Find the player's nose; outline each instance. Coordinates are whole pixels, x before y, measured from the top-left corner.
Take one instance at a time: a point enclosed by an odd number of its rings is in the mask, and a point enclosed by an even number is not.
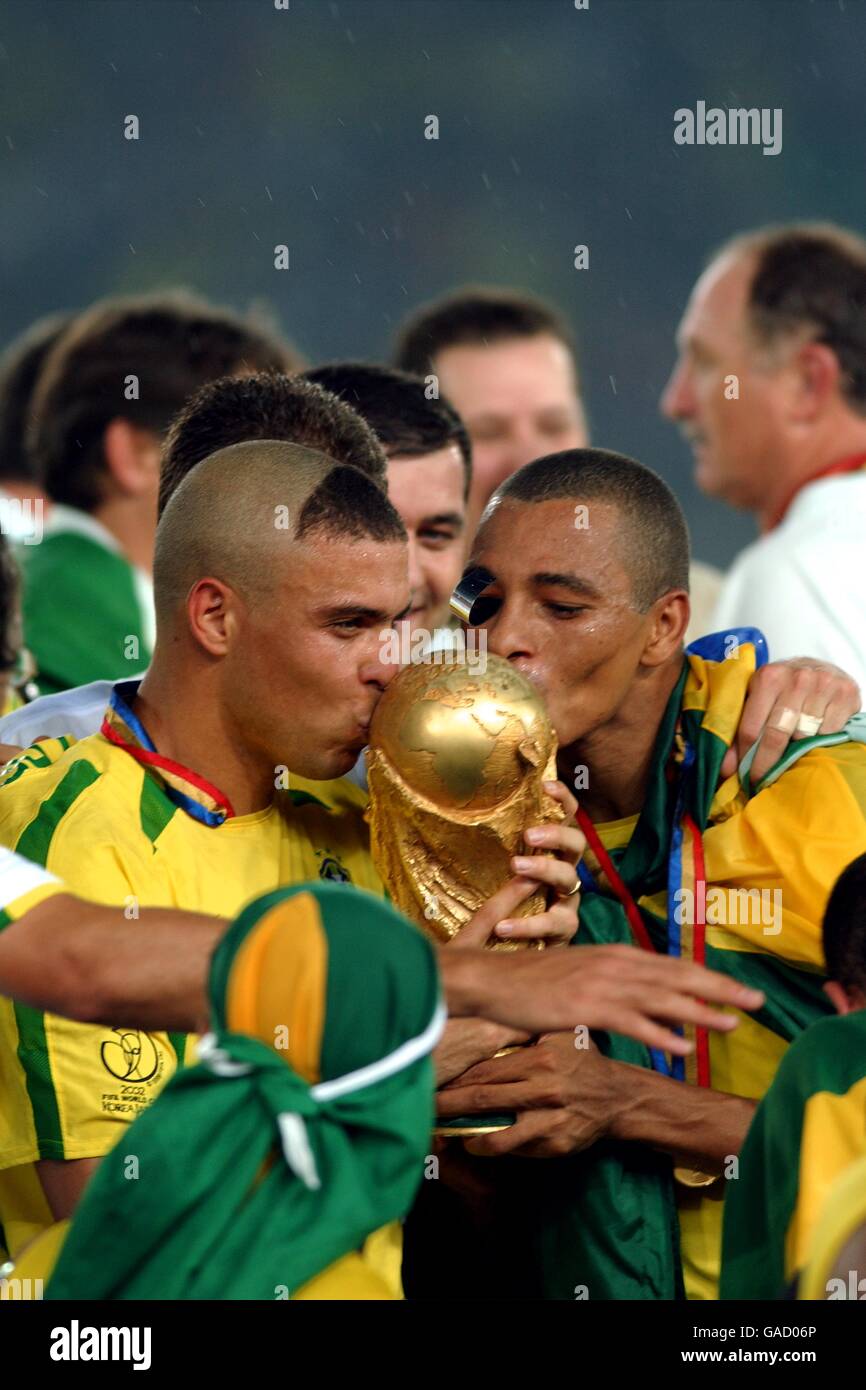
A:
[[[494,654],[510,661],[514,662],[531,655],[532,647],[531,636],[526,626],[525,618],[521,617],[517,605],[503,601],[497,610],[484,625],[487,633],[487,649]]]
[[[683,364],[678,362],[675,366],[660,398],[660,411],[667,418],[674,421],[686,418],[693,413],[694,406],[693,395],[688,373]]]

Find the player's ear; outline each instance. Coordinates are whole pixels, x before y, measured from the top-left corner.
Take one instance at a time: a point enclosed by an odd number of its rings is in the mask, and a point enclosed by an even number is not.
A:
[[[859,1006],[849,998],[849,994],[841,984],[830,979],[824,984],[823,989],[839,1015],[844,1015],[853,1011]]]
[[[794,356],[791,366],[794,387],[790,409],[792,419],[797,422],[811,423],[825,410],[827,403],[840,393],[842,386],[842,370],[836,353],[825,344],[810,341],[802,346]]]
[[[655,667],[662,665],[675,655],[682,645],[690,617],[690,603],[688,593],[684,590],[672,590],[657,600],[650,611],[649,635],[642,659],[644,665]]]
[[[160,460],[160,444],[157,435],[122,418],[118,417],[110,422],[103,434],[103,450],[107,468],[114,485],[127,496],[153,495],[158,484]]]
[[[186,599],[186,613],[190,632],[197,644],[210,654],[219,657],[226,655],[236,639],[240,624],[239,597],[230,586],[215,578],[199,579],[192,587]]]

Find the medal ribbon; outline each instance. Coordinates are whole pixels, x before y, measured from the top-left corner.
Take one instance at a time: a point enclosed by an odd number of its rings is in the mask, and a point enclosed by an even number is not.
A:
[[[115,685],[100,731],[104,737],[142,764],[160,785],[168,798],[193,818],[210,827],[221,825],[236,814],[227,797],[205,779],[182,765],[159,754],[141,722],[135,715],[127,702],[135,698],[140,682],[128,681]]]
[[[580,807],[577,812],[577,821],[591,848],[608,883],[624,909],[633,933],[639,945],[645,950],[651,952],[655,950],[637,904],[630,892],[618,873],[593,824],[584,810]]]
[[[810,484],[826,477],[834,476],[857,471],[866,468],[866,454],[862,453],[850,456],[818,471],[797,484],[795,488],[786,498],[783,504],[775,513],[766,527],[765,532],[773,529],[780,524],[799,492]]]
[[[694,922],[687,920],[693,914],[686,912],[686,936],[689,956],[700,965],[705,961],[706,884],[702,835],[694,820],[683,808],[683,777],[680,784],[674,834],[669,859],[667,921],[668,955],[682,955],[683,940],[680,924],[677,920],[677,888],[687,889],[682,900],[688,901],[689,894],[694,905]],[[611,889],[623,908],[637,944],[646,951],[656,951],[637,903],[612,861],[587,813],[579,807],[577,821]],[[661,1073],[705,1087],[710,1085],[709,1047],[707,1029],[699,1027],[694,1030],[695,1052],[687,1059],[675,1057],[669,1061],[660,1049],[650,1049],[653,1068]],[[589,891],[599,891],[587,866],[580,864],[580,880]],[[682,772],[690,765],[694,753],[688,748]],[[682,854],[687,836],[687,853]]]
[[[691,836],[694,861],[695,901],[694,939],[692,957],[696,964],[705,965],[706,927],[706,878],[702,834],[690,815],[686,814],[685,822]],[[710,1065],[708,1029],[698,1026],[695,1030],[695,1043],[696,1085],[710,1087]]]

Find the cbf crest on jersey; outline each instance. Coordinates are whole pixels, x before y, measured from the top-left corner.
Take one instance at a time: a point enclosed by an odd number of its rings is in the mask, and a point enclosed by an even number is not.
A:
[[[328,851],[316,850],[316,856],[319,862],[319,877],[322,879],[337,882],[351,883],[352,881],[350,873],[335,855]]]

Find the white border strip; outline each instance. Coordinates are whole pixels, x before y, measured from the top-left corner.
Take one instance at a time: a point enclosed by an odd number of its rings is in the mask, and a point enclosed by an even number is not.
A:
[[[4,909],[37,887],[60,882],[55,876],[10,849],[0,848],[0,908]]]
[[[311,1095],[318,1101],[327,1101],[364,1088],[400,1071],[431,1051],[439,1040],[447,1019],[447,1012],[444,1001],[440,999],[430,1023],[422,1033],[400,1045],[396,1050],[379,1060],[345,1075],[311,1086]]]

